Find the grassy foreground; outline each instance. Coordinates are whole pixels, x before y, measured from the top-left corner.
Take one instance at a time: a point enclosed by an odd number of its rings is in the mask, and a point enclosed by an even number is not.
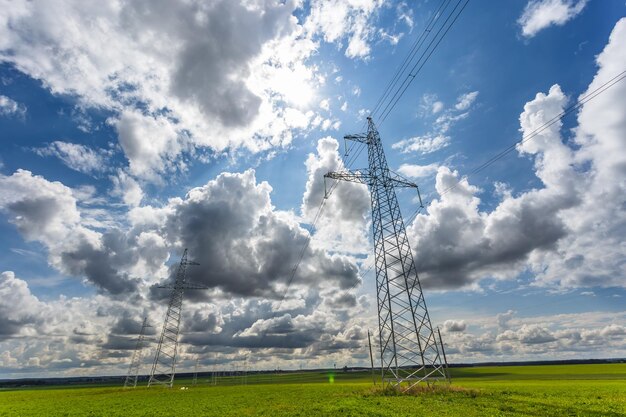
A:
[[[317,373],[248,377],[248,385],[236,385],[241,379],[223,380],[224,385],[210,386],[205,379],[199,379],[199,385],[182,391],[180,386],[189,386],[189,381],[180,381],[174,389],[150,388],[125,389],[116,387],[58,388],[0,391],[0,416],[235,416],[258,415],[285,416],[405,416],[413,415],[460,416],[626,416],[626,364],[609,365],[555,365],[543,366],[462,368],[453,370],[453,390],[420,394],[416,396],[396,395],[384,395],[374,390],[368,373],[336,373],[333,384],[329,382],[329,375]]]

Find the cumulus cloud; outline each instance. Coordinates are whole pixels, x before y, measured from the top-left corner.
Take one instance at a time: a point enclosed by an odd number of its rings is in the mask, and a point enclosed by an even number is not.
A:
[[[472,285],[484,277],[510,278],[529,268],[534,274],[536,284],[568,287],[587,286],[624,286],[623,246],[620,241],[626,229],[626,218],[623,214],[625,184],[615,179],[624,177],[624,146],[626,103],[626,87],[622,82],[595,100],[586,104],[580,109],[573,147],[564,142],[560,134],[561,123],[555,123],[530,140],[517,145],[518,154],[533,158],[536,175],[544,186],[514,195],[510,192],[502,193],[500,203],[491,211],[480,210],[479,189],[446,167],[440,167],[436,177],[436,189],[440,196],[431,203],[427,214],[418,215],[409,232],[420,251],[416,255],[418,268],[426,286],[449,287]],[[520,118],[521,133],[528,135],[563,110],[569,101],[558,85],[553,85],[547,94],[540,93],[525,105]],[[622,19],[616,26],[605,49],[597,58],[599,70],[588,90],[593,90],[620,71],[618,63],[624,60],[626,19]]]
[[[25,106],[6,96],[0,94],[0,116],[16,116],[22,118],[26,115],[26,108]]]
[[[426,165],[406,164],[402,164],[398,169],[398,173],[410,178],[421,178],[436,174],[440,165],[434,163]]]
[[[314,0],[310,5],[311,11],[304,25],[306,29],[314,33],[320,33],[326,42],[336,43],[347,39],[347,46],[345,50],[345,55],[350,58],[366,58],[371,51],[370,42],[376,32],[372,27],[373,13],[384,3],[380,0],[352,1],[328,0]]]
[[[189,249],[190,256],[201,263],[201,267],[188,269],[189,279],[226,292],[239,295],[277,297],[285,283],[289,281],[293,267],[296,263],[308,237],[308,232],[299,225],[292,213],[276,211],[272,205],[270,195],[272,189],[267,182],[257,183],[253,169],[240,174],[223,173],[203,186],[190,190],[184,199],[172,199],[165,208],[158,209],[166,213],[162,224],[154,223],[149,226],[165,237],[173,247]],[[319,248],[307,247],[302,256],[302,263],[294,280],[293,285],[310,285],[321,280],[333,282],[341,288],[348,288],[357,283],[356,266],[348,259],[339,255],[329,255]]]
[[[624,339],[626,328],[620,324],[624,318],[624,313],[589,312],[528,317],[508,320],[506,328],[502,328],[491,316],[477,317],[473,319],[481,330],[477,332],[446,332],[447,356],[453,361],[460,359],[467,361],[504,360],[546,360],[579,358],[582,353],[588,358],[621,357],[626,350]]]
[[[208,4],[196,1],[159,4],[147,1],[118,5],[105,3],[93,8],[79,1],[57,3],[53,17],[44,4],[22,1],[8,3],[0,20],[0,59],[43,83],[53,94],[69,94],[78,98],[81,107],[105,109],[112,113],[110,123],[117,130],[120,144],[128,161],[131,174],[158,182],[164,172],[185,168],[181,154],[201,147],[217,153],[241,147],[256,152],[289,145],[294,127],[284,120],[283,113],[292,108],[305,109],[321,81],[314,66],[306,66],[306,61],[315,50],[316,42],[311,39],[317,32],[305,31],[293,14],[298,6],[297,1],[255,2],[220,0]],[[15,112],[20,107],[3,97],[3,108]]]
[[[358,253],[368,252],[367,227],[369,214],[371,210],[369,192],[366,185],[344,182],[335,185],[333,180],[324,181],[324,175],[331,171],[340,171],[345,169],[339,153],[339,143],[333,137],[325,137],[318,141],[316,154],[310,154],[306,160],[307,174],[306,188],[301,207],[303,217],[310,222],[314,220],[327,190],[334,188],[331,195],[324,203],[322,214],[316,225],[316,232],[314,238],[314,244],[319,247],[347,252]]]
[[[441,198],[432,201],[428,209],[428,215],[418,215],[408,232],[416,239],[420,252],[417,258],[418,270],[422,272],[423,281],[426,285],[449,286],[462,286],[486,276],[507,277],[523,269],[530,253],[536,249],[555,249],[556,242],[568,233],[560,217],[544,215],[576,205],[577,199],[567,194],[556,193],[551,189],[534,190],[515,198],[505,199],[492,213],[484,213],[479,210],[480,200],[477,196],[479,189],[473,186],[446,167],[440,167],[436,177],[436,189]],[[550,111],[542,112],[540,122],[560,111],[565,99],[560,90],[555,89],[549,100],[558,104]],[[553,139],[549,146],[554,146],[556,155],[567,147],[559,142],[555,144]],[[539,101],[549,97],[541,95]],[[550,151],[546,148],[541,148],[545,153]]]
[[[86,227],[82,223],[81,214],[77,206],[77,202],[71,189],[59,182],[51,182],[28,171],[19,170],[10,176],[0,176],[0,208],[8,214],[9,221],[14,224],[26,240],[40,242],[48,249],[48,258],[51,265],[66,274],[85,278],[101,289],[116,294],[131,292],[136,288],[136,280],[132,279],[118,267],[132,265],[135,255],[128,249],[127,240],[119,231],[111,230],[103,234]]]
[[[113,189],[111,195],[121,197],[123,202],[128,206],[135,207],[139,205],[143,198],[143,191],[137,181],[125,172],[119,169],[116,175],[110,177],[113,184]]]
[[[25,282],[15,276],[14,272],[10,271],[0,272],[0,341],[13,335],[20,333],[28,334],[28,330],[31,326],[41,324],[44,320],[41,311],[41,304],[38,298],[33,295]]]
[[[466,330],[467,326],[466,322],[463,320],[455,321],[457,320],[446,320],[443,325],[444,331],[447,332],[462,332]]]
[[[516,330],[507,330],[497,336],[496,341],[507,341],[516,340],[525,344],[541,344],[555,341],[556,339],[553,335],[547,328],[536,325],[521,325],[523,326]]]
[[[119,373],[127,366],[127,353],[116,349],[134,347],[133,337],[138,329],[131,317],[143,317],[141,309],[127,303],[121,303],[101,295],[68,298],[61,296],[44,301],[33,295],[26,281],[17,277],[10,271],[0,273],[0,353],[0,371],[3,375],[14,377],[28,375],[74,375],[78,374]],[[148,334],[154,333],[154,329],[148,329]]]
[[[527,38],[533,37],[540,31],[553,25],[561,26],[581,13],[588,0],[531,0],[526,6],[522,15],[518,20],[518,23],[521,27],[523,36]]]
[[[117,118],[110,121],[117,131],[120,145],[129,161],[129,169],[132,174],[151,179],[158,180],[161,172],[173,169],[178,155],[181,151],[179,134],[173,122],[165,117],[144,115],[136,111],[125,111]]]

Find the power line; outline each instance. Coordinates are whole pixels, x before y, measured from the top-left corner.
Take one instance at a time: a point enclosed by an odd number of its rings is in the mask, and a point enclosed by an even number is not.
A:
[[[312,233],[309,233],[299,254],[298,259],[291,272],[291,274],[287,282],[287,285],[276,310],[280,310],[280,308],[287,297],[290,288],[301,263],[308,248],[312,237]],[[323,209],[328,199],[332,194],[336,188],[339,182],[337,180],[330,188],[325,194],[321,201],[316,213],[311,224],[312,229],[315,229],[317,223],[321,217]],[[362,145],[355,157],[354,155],[346,164],[343,160],[339,160],[345,169],[349,169],[363,149]],[[346,152],[346,157],[349,155]]]
[[[431,41],[424,51],[394,95],[383,110],[379,118],[378,126],[380,127],[394,108],[423,67],[428,61],[443,39],[457,20],[469,2],[471,0],[465,0],[465,2],[456,15],[454,15],[455,12],[463,0],[459,0],[454,8],[437,32],[435,36]],[[455,16],[447,27],[446,25],[452,16]],[[429,53],[429,49],[434,42],[434,45]],[[439,35],[445,27],[445,30],[441,36]]]
[[[622,80],[626,77],[626,69],[596,89],[582,96],[577,103],[569,107],[533,131],[526,135],[518,142],[516,142],[494,156],[486,162],[475,168],[467,175],[472,175],[479,172],[511,152],[516,146],[527,142],[564,117],[578,109],[584,104],[590,101]],[[413,212],[406,221],[406,227],[410,226],[420,213],[423,210],[432,204],[431,200]],[[454,184],[440,193],[441,197],[456,188],[467,176],[460,179]],[[363,276],[369,273],[373,266],[373,262],[363,273],[359,273],[359,277],[364,281]],[[359,285],[359,281],[350,288],[343,294],[348,294]]]
[[[582,96],[577,103],[567,108],[539,127],[531,132],[523,136],[521,140],[509,146],[479,166],[471,170],[469,174],[456,181],[456,183],[444,190],[440,195],[441,196],[447,193],[458,186],[468,175],[476,174],[505,156],[515,149],[519,145],[526,143],[537,136],[545,130],[562,119],[562,118],[580,108],[585,104],[626,78],[626,69],[619,74],[609,80],[593,91]]]
[[[432,16],[422,33],[414,43],[411,49],[400,66],[399,66],[391,80],[388,83],[383,93],[377,102],[371,113],[371,116],[375,114],[389,94],[393,90],[394,86],[401,75],[410,64],[417,52],[432,29],[434,25],[441,15],[443,10],[451,0],[442,0],[438,8]]]
[[[457,187],[470,175],[478,173],[507,155],[519,145],[526,143],[534,138],[567,115],[572,113],[607,90],[626,78],[626,69],[594,90],[582,96],[577,103],[570,106],[531,132],[523,136],[521,140],[514,143],[492,157],[482,164],[474,168],[466,175],[459,179],[456,179],[454,184],[443,190],[439,195],[441,197]],[[410,221],[407,222],[407,226],[412,222],[423,208],[419,207],[410,217]],[[428,207],[432,202],[432,200],[423,206]]]

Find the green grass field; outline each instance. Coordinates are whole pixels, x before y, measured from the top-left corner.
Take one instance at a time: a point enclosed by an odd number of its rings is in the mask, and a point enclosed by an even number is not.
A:
[[[626,364],[604,365],[567,365],[484,367],[460,368],[452,370],[454,390],[416,395],[384,395],[372,388],[371,376],[367,373],[336,373],[332,384],[327,373],[313,373],[248,376],[246,385],[241,385],[241,378],[225,378],[216,386],[208,385],[206,378],[199,378],[197,387],[190,387],[190,381],[180,380],[173,389],[139,387],[135,389],[103,386],[14,390],[0,391],[0,416],[235,416],[258,415],[285,416],[407,416],[411,415],[448,416],[626,416]],[[180,386],[189,386],[188,390],[181,390]]]

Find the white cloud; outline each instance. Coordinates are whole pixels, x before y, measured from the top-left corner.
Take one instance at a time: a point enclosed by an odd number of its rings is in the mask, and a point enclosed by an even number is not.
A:
[[[319,107],[326,111],[329,111],[330,107],[329,101],[328,99],[324,99],[319,103]]]
[[[400,40],[403,36],[405,34],[401,33],[395,34],[391,34],[386,31],[383,29],[379,29],[379,35],[382,40],[389,42],[390,45],[397,45]]]
[[[114,229],[98,232],[87,226],[79,211],[74,193],[70,188],[59,182],[51,182],[28,171],[19,170],[10,176],[0,176],[0,209],[6,213],[10,222],[15,225],[25,240],[41,242],[48,251],[48,263],[64,275],[85,279],[95,285],[99,290],[118,295],[122,294],[131,295],[137,284],[137,279],[127,274],[127,269],[137,262],[137,255],[131,244],[134,238],[125,236],[118,230]]]
[[[375,11],[384,4],[382,0],[313,0],[310,6],[310,14],[303,25],[311,34],[320,33],[325,41],[341,45],[342,41],[347,39],[348,45],[345,50],[345,55],[350,58],[367,58],[371,50],[370,42],[376,32],[373,28],[373,19]]]
[[[478,91],[472,91],[474,92],[469,92],[462,95],[458,97],[457,102],[455,105],[456,110],[464,111],[470,108],[470,107],[476,99],[479,93]]]
[[[48,245],[54,245],[69,238],[72,232],[80,222],[80,216],[72,190],[59,182],[50,182],[39,176],[33,176],[30,171],[19,170],[10,176],[0,175],[0,209],[4,209],[10,214],[9,221],[13,223],[27,240],[39,240]]]
[[[434,174],[438,172],[439,165],[435,163],[426,165],[402,164],[398,169],[398,173],[411,178],[420,178],[427,177]]]
[[[125,204],[132,207],[138,206],[143,198],[143,192],[140,186],[135,179],[134,179],[122,170],[119,170],[115,176],[111,176],[111,180],[113,185],[112,195],[121,197]]]
[[[4,95],[0,95],[0,116],[12,116],[14,115],[23,118],[26,113],[26,107],[23,105]]]
[[[391,145],[393,149],[399,149],[402,153],[417,152],[424,154],[432,153],[450,145],[450,137],[440,134],[435,136],[419,136],[397,142]]]
[[[114,125],[117,132],[120,144],[129,162],[129,169],[132,174],[157,181],[161,172],[172,169],[182,148],[181,140],[174,124],[168,118],[147,116],[135,111],[126,111],[117,119],[111,120],[110,123]]]
[[[43,83],[53,94],[69,94],[77,97],[82,108],[103,108],[113,113],[112,119],[133,175],[158,182],[166,172],[185,168],[180,153],[201,147],[218,153],[239,148],[257,152],[288,145],[292,139],[292,127],[283,120],[283,110],[294,107],[306,112],[321,81],[317,67],[305,64],[317,46],[312,33],[306,32],[293,14],[298,6],[297,1],[265,2],[260,8],[247,1],[218,0],[208,3],[194,1],[157,4],[147,1],[124,4],[102,3],[95,8],[80,1],[58,2],[53,6],[47,3],[19,1],[7,3],[0,18],[0,59]],[[356,7],[369,15],[371,7]]]
[[[107,167],[105,160],[107,152],[100,150],[94,150],[84,145],[60,141],[55,141],[43,148],[36,148],[35,152],[42,156],[54,156],[60,159],[68,167],[79,172],[90,174],[105,171]]]
[[[585,7],[587,0],[531,0],[526,6],[522,15],[518,20],[518,24],[521,26],[523,36],[527,38],[533,37],[540,31],[553,25],[561,26],[578,15]]]
[[[493,316],[475,317],[471,321],[481,333],[467,331],[461,332],[446,332],[445,338],[447,346],[446,353],[451,361],[520,360],[536,360],[571,359],[582,357],[591,358],[622,357],[626,350],[625,338],[626,330],[621,323],[624,319],[624,312],[589,312],[528,317],[507,320],[506,329],[498,325]]]
[[[534,159],[534,171],[543,186],[516,194],[508,191],[499,195],[501,199],[495,209],[486,211],[480,209],[479,189],[446,167],[440,167],[436,179],[436,189],[440,196],[431,203],[427,214],[420,214],[408,230],[416,248],[421,248],[415,257],[425,285],[456,287],[471,285],[486,277],[509,279],[528,269],[534,274],[534,285],[565,287],[626,286],[624,264],[623,237],[626,233],[626,215],[622,209],[625,203],[626,185],[621,179],[626,175],[626,143],[623,139],[626,135],[626,83],[620,83],[581,107],[572,146],[564,142],[560,132],[563,123],[555,123],[528,141],[518,144],[518,154]],[[553,85],[547,94],[540,93],[525,105],[520,117],[521,133],[526,136],[563,111],[569,101],[558,85]],[[608,44],[598,58],[598,72],[589,87],[590,92],[622,71],[620,65],[626,58],[626,18],[616,24]]]
[[[403,21],[409,29],[412,29],[414,25],[414,20],[413,11],[406,2],[402,1],[396,7],[397,17],[399,21]]]
[[[397,149],[404,153],[417,152],[423,154],[432,153],[450,145],[451,139],[448,133],[452,126],[459,121],[469,117],[471,107],[478,95],[478,91],[474,91],[463,94],[458,97],[457,102],[452,108],[445,109],[445,104],[439,100],[436,94],[423,94],[417,115],[421,117],[431,117],[434,115],[438,115],[433,124],[430,132],[425,134],[402,140],[391,145],[393,149]]]
[[[466,330],[467,326],[466,322],[463,320],[446,320],[443,325],[444,331],[447,332],[462,332]]]
[[[325,202],[322,216],[318,221],[313,241],[315,245],[328,249],[354,253],[368,252],[367,221],[370,211],[370,199],[367,186],[359,184],[343,182],[338,184],[332,194]],[[308,177],[301,207],[302,215],[307,221],[312,222],[324,197],[326,188],[330,189],[335,181],[329,179],[325,184],[324,175],[330,171],[340,171],[345,169],[338,151],[339,145],[335,138],[327,137],[319,140],[316,154],[309,154],[306,163]]]
[[[37,297],[32,295],[26,283],[22,280],[16,277],[12,271],[0,272],[0,319],[0,340],[12,335],[21,333],[28,334],[31,326],[39,324],[43,322],[44,318],[41,313],[41,304]]]

